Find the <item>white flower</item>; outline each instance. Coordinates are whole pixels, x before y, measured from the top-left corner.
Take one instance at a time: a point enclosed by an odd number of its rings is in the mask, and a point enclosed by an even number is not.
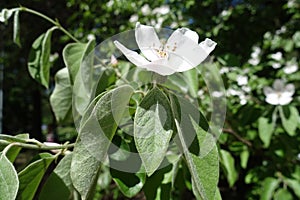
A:
[[[246,85],[248,82],[248,77],[246,76],[238,75],[237,78],[237,82],[239,86]]]
[[[170,11],[170,9],[168,5],[163,5],[163,6],[156,8],[153,10],[153,14],[157,14],[164,15],[168,14]]]
[[[131,16],[129,20],[129,22],[133,23],[137,22],[139,18],[138,15],[135,14]]]
[[[291,74],[297,71],[298,69],[298,64],[297,64],[295,59],[294,59],[290,61],[289,61],[283,69],[284,73],[287,74]]]
[[[278,61],[280,61],[282,58],[282,53],[280,52],[276,52],[278,53],[271,54],[270,57],[275,60]]]
[[[295,91],[294,85],[292,84],[287,84],[285,87],[283,80],[279,79],[276,79],[273,84],[273,88],[269,87],[264,87],[264,89],[263,90],[266,97],[266,102],[273,105],[285,105],[289,104],[292,100],[292,97]]]
[[[114,42],[116,46],[127,58],[127,59],[138,67],[144,68],[150,71],[152,71],[164,76],[166,75],[170,75],[176,72],[181,72],[189,70],[195,67],[205,60],[211,51],[213,51],[217,43],[207,38],[198,45],[198,39],[199,37],[197,33],[186,28],[181,28],[176,30],[172,34],[168,39],[166,43],[162,43],[159,39],[156,33],[154,27],[142,25],[137,22],[135,32],[135,38],[139,48],[144,56],[138,54],[138,53],[127,48],[117,41]]]
[[[272,67],[275,69],[277,69],[281,67],[281,64],[279,63],[272,63]]]
[[[229,72],[229,68],[227,67],[222,67],[219,72],[221,73],[219,74],[224,74]]]
[[[212,94],[213,97],[218,98],[222,97],[224,94],[222,91],[213,91]]]
[[[245,95],[241,95],[240,97],[239,95],[240,103],[241,105],[245,105],[247,103],[247,99]]]
[[[146,5],[142,6],[141,10],[142,14],[146,16],[147,15],[149,15],[151,10],[149,5],[148,4],[144,4]]]
[[[249,93],[251,90],[252,89],[248,86],[242,86],[242,90],[247,93]]]
[[[255,65],[259,64],[260,60],[259,56],[261,52],[261,51],[260,47],[256,46],[255,45],[252,49],[251,57],[248,61],[251,65]]]

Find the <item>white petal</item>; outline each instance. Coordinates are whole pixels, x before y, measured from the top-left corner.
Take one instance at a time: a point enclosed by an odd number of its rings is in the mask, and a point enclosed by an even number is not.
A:
[[[159,58],[155,50],[156,49],[158,49],[162,47],[162,45],[156,33],[154,28],[150,26],[142,25],[138,22],[137,21],[135,32],[135,36],[137,44],[139,48],[143,54],[148,60],[153,61],[159,59]]]
[[[264,93],[267,97],[269,94],[275,93],[273,89],[267,86],[263,88]]]
[[[279,99],[279,104],[281,105],[285,105],[289,104],[292,100],[292,97],[287,95],[281,95]]]
[[[199,37],[197,33],[196,32],[191,30],[187,28],[182,28],[178,30],[180,31],[184,34],[183,35],[189,38],[194,41],[194,42],[198,44]]]
[[[279,105],[279,98],[277,94],[273,93],[274,94],[269,94],[266,98],[266,102],[273,105]]]
[[[114,43],[119,50],[123,53],[128,60],[134,64],[139,67],[141,67],[145,65],[151,63],[144,58],[144,57],[140,55],[136,52],[126,48],[126,47],[117,41],[114,41]]]
[[[206,51],[206,49],[199,45],[194,41],[182,33],[182,29],[177,29],[177,30],[173,32],[173,33],[168,40],[166,46],[170,46],[171,47],[171,51],[169,51],[169,54],[172,53],[176,54],[177,56],[182,57],[180,58],[189,64],[189,65],[194,67],[198,65],[204,60],[206,59],[210,52]],[[183,68],[178,71],[184,71],[188,69]],[[172,48],[175,47],[174,49]]]
[[[277,91],[284,91],[284,81],[280,79],[276,79],[273,84],[273,88]]]
[[[291,97],[295,92],[295,86],[292,84],[287,84],[285,88],[285,92],[287,92]]]
[[[168,61],[165,59],[159,59],[161,60],[157,60],[147,64],[143,66],[145,68],[150,71],[152,71],[164,76],[169,75],[170,75],[176,72],[176,71],[166,64],[168,64]]]
[[[181,72],[189,70],[197,66],[194,65],[191,65],[191,63],[185,61],[182,57],[177,54],[173,53],[169,53],[168,64],[168,65],[176,71],[179,72]]]
[[[212,40],[208,38],[207,38],[198,45],[200,46],[208,53],[206,54],[210,54],[214,49],[217,44],[217,43]]]

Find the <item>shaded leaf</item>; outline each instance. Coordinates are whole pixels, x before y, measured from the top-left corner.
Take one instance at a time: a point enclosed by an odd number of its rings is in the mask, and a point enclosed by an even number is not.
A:
[[[273,121],[269,121],[269,119],[264,117],[260,117],[258,120],[258,130],[259,136],[263,143],[264,143],[264,147],[269,147],[272,135],[274,131],[275,127],[275,125]]]
[[[274,200],[292,200],[294,199],[290,192],[288,190],[281,188],[279,189],[278,189],[274,195]]]
[[[1,151],[0,156],[0,199],[3,200],[15,200],[19,186],[19,182],[18,178],[17,173],[13,165],[3,153]]]
[[[34,196],[42,179],[50,164],[54,161],[55,158],[56,157],[48,153],[40,153],[39,156],[41,158],[28,165],[25,169],[18,173],[18,175],[20,183],[17,199],[32,199]]]
[[[39,36],[34,42],[30,51],[28,65],[28,69],[31,76],[33,78],[47,88],[48,88],[49,83],[50,69],[50,63],[49,59],[51,51],[51,38],[52,32],[58,27],[53,27],[49,29],[48,28],[47,32]]]
[[[236,181],[238,177],[237,170],[236,172],[235,165],[235,161],[231,154],[229,152],[222,149],[220,150],[221,162],[223,166],[224,166],[227,179],[230,187],[232,187]]]
[[[172,113],[170,105],[167,97],[162,91],[155,87],[145,96],[136,110],[134,124],[134,138],[137,150],[142,160],[144,166],[149,177],[159,166],[164,158],[173,132],[172,129]]]
[[[70,83],[68,69],[65,67],[57,72],[55,76],[55,87],[53,92],[50,97],[50,102],[51,106],[56,118],[57,122],[60,122],[64,120],[69,112],[71,111],[72,101],[72,88]]]
[[[136,195],[142,188],[146,180],[146,174],[144,173],[131,173],[119,171],[111,168],[110,171],[112,177],[115,182],[118,186],[121,191],[125,196],[130,198]]]
[[[67,154],[58,164],[54,170],[54,172],[64,183],[67,188],[71,191],[73,188],[72,181],[70,176],[70,172],[72,157],[72,152],[71,154]]]

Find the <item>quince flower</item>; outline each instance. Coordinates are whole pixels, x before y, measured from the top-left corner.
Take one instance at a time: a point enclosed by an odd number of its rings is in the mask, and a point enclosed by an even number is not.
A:
[[[150,26],[142,25],[138,22],[135,29],[135,38],[138,46],[142,53],[145,57],[127,48],[118,41],[114,41],[117,48],[124,54],[127,59],[138,67],[144,68],[150,71],[152,71],[164,76],[172,74],[176,72],[181,72],[189,70],[195,67],[205,60],[210,53],[210,52],[214,50],[216,43],[210,39],[206,39],[199,44],[198,43],[199,37],[197,33],[187,28],[181,28],[174,31],[168,39],[166,43],[162,43],[159,39],[156,33],[154,28]]]
[[[285,87],[283,80],[278,79],[277,78],[273,84],[273,88],[268,87],[264,87],[264,93],[266,96],[266,102],[273,105],[286,105],[290,103],[292,101],[292,97],[295,91],[295,88],[293,84],[287,84]]]

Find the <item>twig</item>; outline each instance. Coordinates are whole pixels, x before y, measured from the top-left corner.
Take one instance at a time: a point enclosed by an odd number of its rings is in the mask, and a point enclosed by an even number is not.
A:
[[[249,141],[243,138],[239,135],[233,130],[232,129],[228,129],[224,128],[223,131],[224,132],[228,133],[234,136],[240,141],[250,147],[252,147],[252,143]]]

